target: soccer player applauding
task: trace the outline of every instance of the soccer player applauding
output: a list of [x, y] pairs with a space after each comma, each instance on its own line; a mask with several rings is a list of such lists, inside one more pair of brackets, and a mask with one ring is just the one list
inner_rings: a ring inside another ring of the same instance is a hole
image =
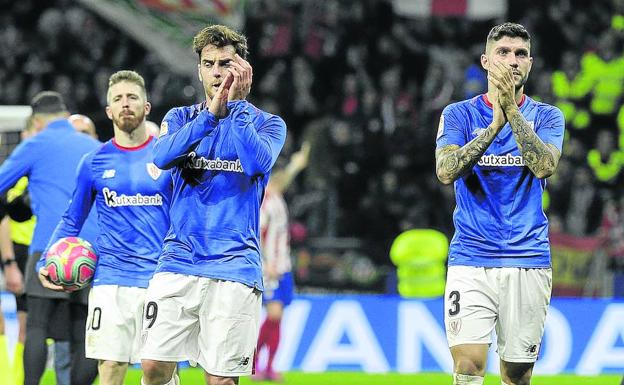
[[545, 179], [554, 173], [561, 153], [564, 133], [564, 117], [556, 107], [534, 101], [523, 93], [533, 60], [530, 54], [530, 37], [524, 26], [505, 22], [493, 28], [489, 33], [481, 63], [488, 74], [488, 93], [446, 107], [442, 114], [437, 135], [436, 170], [439, 180], [446, 184], [455, 183], [457, 207], [454, 214], [455, 234], [451, 242], [448, 261], [449, 266], [445, 296], [445, 321], [447, 337], [454, 363], [454, 385], [479, 385], [483, 383], [488, 349], [492, 331], [496, 329], [503, 384], [529, 384], [534, 363], [538, 355], [551, 293], [551, 267], [547, 219], [542, 208], [542, 196], [546, 183]]
[[172, 170], [174, 184], [171, 205], [171, 227], [165, 240], [157, 270], [148, 288], [145, 325], [146, 339], [142, 352], [143, 385], [174, 384], [173, 374], [177, 361], [188, 360], [199, 363], [206, 372], [208, 384], [237, 385], [239, 376], [251, 374], [257, 338], [263, 286], [259, 238], [259, 210], [271, 170], [285, 141], [287, 127], [281, 118], [258, 109], [246, 100], [252, 86], [252, 67], [245, 59], [248, 52], [246, 38], [225, 26], [212, 25], [199, 32], [194, 39], [193, 46], [199, 58], [198, 73], [206, 94], [206, 101], [197, 105], [175, 108], [168, 112], [161, 125], [160, 137], [155, 147], [155, 162], [158, 167]]

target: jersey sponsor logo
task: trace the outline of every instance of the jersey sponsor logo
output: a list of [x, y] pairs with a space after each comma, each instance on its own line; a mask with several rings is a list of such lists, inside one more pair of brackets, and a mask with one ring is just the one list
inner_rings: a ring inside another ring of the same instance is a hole
[[159, 169], [154, 163], [150, 162], [151, 163], [146, 163], [146, 168], [148, 173], [153, 180], [157, 180], [160, 176], [162, 174], [162, 170]]
[[167, 134], [168, 132], [168, 123], [167, 121], [163, 121], [161, 124], [160, 128], [159, 137], [161, 137]]
[[106, 169], [102, 175], [102, 179], [109, 179], [114, 177], [116, 173], [116, 170], [114, 169], [108, 169], [107, 171]]
[[163, 198], [160, 194], [150, 195], [143, 195], [139, 193], [135, 195], [118, 195], [116, 191], [110, 190], [105, 186], [102, 191], [105, 200], [105, 204], [109, 207], [138, 206], [162, 206], [163, 202]]
[[188, 154], [186, 161], [185, 161], [182, 168], [193, 169], [200, 169], [214, 171], [226, 171], [244, 173], [240, 159], [232, 160], [222, 160], [219, 158], [213, 160], [211, 159], [207, 159], [204, 157], [197, 157], [197, 155], [194, 151]]
[[437, 134], [436, 140], [440, 138], [442, 135], [444, 131], [444, 115], [441, 115], [439, 124]]
[[477, 164], [480, 166], [498, 167], [513, 166], [525, 166], [522, 156], [516, 156], [509, 154], [497, 156], [497, 155], [490, 154], [490, 155], [483, 155]]

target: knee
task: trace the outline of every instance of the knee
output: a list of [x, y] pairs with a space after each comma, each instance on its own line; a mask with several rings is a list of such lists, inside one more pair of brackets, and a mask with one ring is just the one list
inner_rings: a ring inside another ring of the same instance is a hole
[[501, 380], [503, 384], [508, 385], [530, 385], [531, 376], [526, 374], [518, 377], [507, 376], [503, 375]]
[[142, 360], [141, 364], [143, 373], [143, 377], [146, 384], [164, 384], [168, 382], [172, 377], [172, 373], [168, 373], [167, 366], [160, 362], [151, 360]]
[[114, 361], [105, 360], [103, 361], [99, 361], [99, 366], [104, 369], [106, 370], [110, 370], [114, 371], [122, 369], [126, 369], [125, 368], [128, 364], [126, 363]]
[[468, 375], [475, 376], [485, 376], [485, 366], [484, 362], [480, 362], [479, 360], [475, 360], [467, 357], [462, 357], [457, 359], [455, 363], [455, 373]]
[[205, 376], [206, 382], [209, 385], [238, 385], [239, 381], [238, 382], [238, 377], [223, 377], [210, 375], [209, 373], [205, 372]]

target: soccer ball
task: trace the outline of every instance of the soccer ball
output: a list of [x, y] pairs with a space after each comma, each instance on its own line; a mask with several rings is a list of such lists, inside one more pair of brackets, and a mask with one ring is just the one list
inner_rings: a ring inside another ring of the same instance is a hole
[[66, 291], [77, 291], [89, 285], [93, 279], [97, 260], [97, 256], [91, 244], [85, 240], [78, 237], [66, 237], [60, 239], [51, 246], [46, 256], [46, 267], [48, 271], [50, 282], [64, 287]]

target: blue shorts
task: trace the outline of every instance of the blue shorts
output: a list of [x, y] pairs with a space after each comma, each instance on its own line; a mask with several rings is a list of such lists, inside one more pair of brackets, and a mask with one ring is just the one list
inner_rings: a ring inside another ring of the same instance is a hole
[[294, 281], [292, 272], [284, 273], [278, 283], [277, 287], [271, 290], [266, 288], [263, 294], [263, 303], [275, 301], [279, 301], [285, 306], [289, 305], [292, 301], [293, 296], [294, 292]]

